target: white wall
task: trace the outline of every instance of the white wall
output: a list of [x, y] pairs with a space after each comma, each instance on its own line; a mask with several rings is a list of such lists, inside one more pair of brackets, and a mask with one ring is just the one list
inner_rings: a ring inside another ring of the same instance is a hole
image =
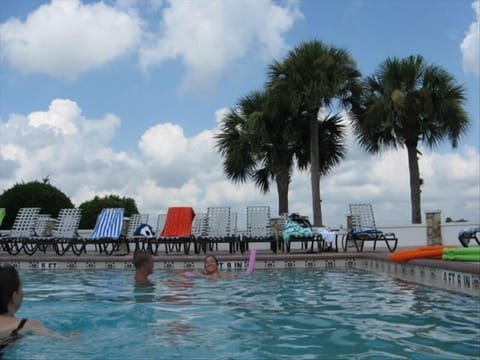
[[[394, 232], [399, 240], [398, 244], [398, 248], [422, 246], [428, 245], [427, 240], [426, 224], [410, 224], [412, 225], [396, 226], [387, 226], [379, 227], [379, 229], [385, 232]], [[480, 227], [479, 223], [469, 222], [464, 222], [460, 223], [441, 223], [442, 244], [449, 245], [461, 246], [458, 237], [459, 232], [463, 230], [475, 227]]]

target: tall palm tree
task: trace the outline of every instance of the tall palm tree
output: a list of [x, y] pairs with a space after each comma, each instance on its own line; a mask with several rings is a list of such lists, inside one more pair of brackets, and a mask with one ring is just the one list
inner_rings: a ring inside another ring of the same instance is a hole
[[320, 191], [320, 176], [328, 171], [336, 162], [321, 162], [320, 156], [318, 115], [321, 108], [337, 105], [347, 110], [354, 105], [359, 94], [360, 88], [359, 82], [360, 74], [353, 59], [346, 50], [326, 45], [316, 39], [309, 42], [303, 43], [293, 49], [282, 62], [275, 62], [270, 66], [268, 86], [272, 92], [280, 99], [287, 95], [290, 108], [292, 113], [297, 114], [296, 119], [306, 118], [309, 125], [309, 153], [313, 215], [313, 222], [315, 226], [323, 226]]
[[459, 138], [468, 130], [469, 120], [463, 105], [465, 98], [465, 91], [463, 87], [456, 84], [455, 80], [449, 73], [437, 66], [427, 64], [422, 56], [417, 55], [401, 59], [395, 58], [389, 58], [382, 63], [373, 75], [365, 79], [358, 114], [353, 120], [353, 125], [359, 142], [368, 152], [375, 153], [387, 148], [407, 147], [410, 178], [411, 218], [413, 223], [421, 223], [420, 188], [423, 182], [419, 172], [418, 159], [421, 154], [417, 147], [421, 141], [432, 149], [447, 137], [453, 147], [457, 147]]
[[[296, 120], [288, 113], [288, 109], [280, 107], [287, 102], [272, 101], [267, 92], [253, 92], [240, 100], [236, 108], [229, 111], [224, 118], [221, 127], [221, 131], [216, 136], [218, 149], [224, 158], [223, 167], [228, 178], [236, 182], [245, 182], [252, 179], [264, 194], [270, 190], [270, 182], [275, 180], [279, 199], [279, 214], [288, 213], [288, 194], [294, 163], [301, 170], [307, 169], [310, 163], [309, 138], [309, 123], [305, 117]], [[329, 115], [319, 123], [318, 132], [321, 148], [319, 160], [325, 173], [345, 156], [346, 150], [344, 139], [345, 130], [339, 115]]]
[[293, 157], [295, 150], [294, 141], [288, 128], [288, 113], [276, 109], [277, 119], [273, 117], [267, 92], [257, 91], [241, 98], [236, 108], [229, 111], [225, 116], [221, 125], [220, 132], [216, 136], [218, 151], [222, 154], [224, 171], [228, 178], [236, 182], [242, 183], [252, 179], [264, 194], [270, 190], [270, 181], [275, 181], [277, 185], [277, 190], [279, 197], [279, 214], [288, 213], [288, 191], [292, 173]]

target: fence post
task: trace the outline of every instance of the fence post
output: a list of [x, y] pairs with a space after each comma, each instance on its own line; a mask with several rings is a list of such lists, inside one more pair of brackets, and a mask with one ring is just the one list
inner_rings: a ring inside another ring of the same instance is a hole
[[426, 217], [426, 221], [427, 241], [427, 245], [442, 245], [441, 226], [441, 211], [437, 210], [433, 211], [425, 211]]

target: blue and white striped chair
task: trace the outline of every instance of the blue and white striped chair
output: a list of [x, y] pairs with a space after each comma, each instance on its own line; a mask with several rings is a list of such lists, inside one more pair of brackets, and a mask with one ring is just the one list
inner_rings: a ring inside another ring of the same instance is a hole
[[[102, 254], [110, 255], [114, 252], [119, 250], [120, 245], [122, 242], [126, 243], [126, 238], [122, 235], [124, 215], [124, 208], [104, 208], [97, 218], [95, 228], [86, 240], [77, 241], [73, 244], [72, 249], [75, 254], [79, 255], [82, 253], [86, 253], [87, 245], [90, 244], [94, 244], [96, 249]], [[125, 244], [127, 250], [128, 252], [128, 244]]]

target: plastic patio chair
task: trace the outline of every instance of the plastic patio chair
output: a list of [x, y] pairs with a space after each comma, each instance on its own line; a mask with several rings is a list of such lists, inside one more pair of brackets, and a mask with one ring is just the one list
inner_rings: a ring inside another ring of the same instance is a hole
[[0, 208], [0, 226], [1, 226], [6, 215], [6, 209], [4, 208]]
[[203, 213], [198, 213], [196, 214], [192, 224], [192, 233], [194, 244], [194, 250], [196, 254], [199, 254], [201, 249], [203, 249], [203, 243], [207, 235], [207, 225], [208, 227], [207, 218], [207, 212]]
[[207, 209], [206, 224], [206, 235], [201, 237], [196, 238], [197, 244], [197, 248], [202, 250], [205, 254], [208, 248], [209, 251], [218, 250], [220, 244], [227, 244], [230, 253], [234, 253], [239, 246], [240, 238], [237, 236], [235, 231], [236, 227], [236, 213], [232, 212], [230, 207], [210, 207]]
[[159, 237], [156, 240], [156, 245], [152, 250], [152, 252], [157, 255], [160, 244], [164, 244], [166, 253], [183, 250], [184, 254], [188, 254], [193, 241], [192, 232], [192, 223], [195, 217], [195, 213], [192, 207], [170, 207], [167, 212], [164, 225]]
[[310, 252], [314, 252], [314, 245], [316, 241], [320, 250], [322, 248], [321, 244], [323, 240], [322, 236], [314, 231], [307, 216], [302, 216], [296, 213], [293, 213], [286, 217], [282, 232], [283, 242], [281, 245], [283, 251], [291, 252], [291, 244], [298, 241], [301, 245], [301, 249]]
[[[4, 208], [0, 208], [0, 228], [6, 215], [6, 209]], [[2, 236], [0, 232], [0, 237]]]
[[87, 239], [80, 238], [76, 239], [72, 242], [72, 251], [77, 255], [87, 252], [87, 246], [93, 244], [100, 254], [105, 253], [106, 255], [110, 255], [119, 250], [122, 243], [125, 243], [128, 252], [128, 245], [126, 242], [126, 238], [122, 235], [124, 216], [124, 208], [104, 208], [98, 216], [95, 227]]
[[471, 240], [475, 240], [478, 245], [480, 246], [480, 242], [479, 238], [477, 235], [478, 232], [480, 235], [480, 227], [474, 227], [466, 229], [460, 231], [458, 235], [458, 239], [460, 243], [461, 243], [463, 247], [469, 247], [469, 244]]
[[15, 220], [9, 235], [1, 238], [2, 248], [11, 255], [17, 255], [21, 250], [26, 250], [29, 255], [32, 255], [36, 250], [36, 236], [35, 229], [41, 208], [20, 208], [17, 213]]
[[79, 208], [65, 208], [60, 210], [54, 227], [51, 234], [51, 243], [55, 251], [59, 255], [63, 255], [73, 246], [72, 244], [79, 240], [78, 228], [80, 223], [82, 210]]
[[126, 237], [129, 244], [133, 242], [134, 244], [134, 252], [141, 251], [145, 251], [149, 249], [151, 237], [144, 236], [140, 235], [136, 235], [135, 232], [140, 226], [144, 224], [148, 224], [149, 214], [132, 214], [129, 218], [128, 227]]
[[385, 233], [377, 229], [372, 204], [351, 204], [349, 205], [352, 228], [342, 241], [343, 250], [346, 251], [348, 247], [348, 242], [353, 242], [357, 251], [359, 252], [363, 251], [365, 242], [369, 241], [373, 242], [373, 250], [377, 249], [375, 244], [379, 241], [384, 241], [389, 251], [392, 252], [397, 248], [398, 240], [394, 233]]
[[241, 244], [240, 248], [242, 253], [249, 249], [249, 245], [252, 243], [267, 243], [270, 245], [270, 249], [275, 253], [277, 252], [277, 242], [271, 231], [270, 206], [246, 206], [246, 231], [241, 240], [240, 244]]

